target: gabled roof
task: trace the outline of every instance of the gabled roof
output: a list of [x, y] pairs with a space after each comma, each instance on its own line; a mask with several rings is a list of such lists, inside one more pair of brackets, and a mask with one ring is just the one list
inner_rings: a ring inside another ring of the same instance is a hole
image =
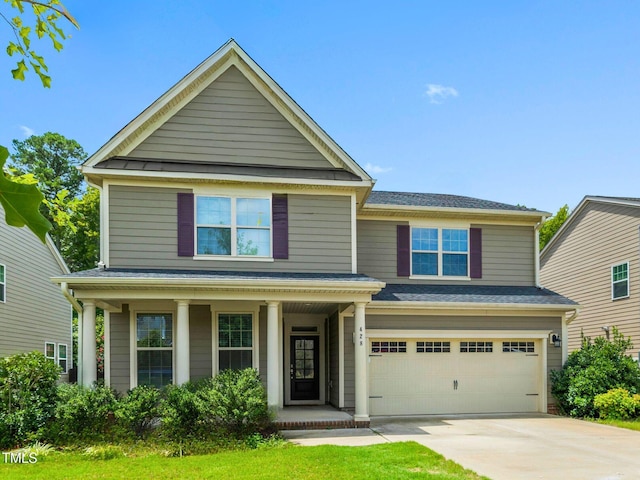
[[139, 145], [152, 133], [232, 66], [238, 68], [247, 78], [282, 115], [286, 117], [295, 128], [316, 147], [335, 168], [344, 169], [356, 175], [365, 182], [371, 184], [373, 179], [276, 83], [232, 38], [229, 41], [172, 87], [113, 137], [85, 162], [81, 168], [85, 174], [101, 173], [93, 169], [97, 164], [113, 157], [125, 156]]
[[581, 212], [591, 203], [596, 203], [611, 204], [630, 207], [636, 207], [640, 208], [640, 198], [626, 197], [596, 196], [594, 195], [586, 195], [581, 201], [575, 209], [570, 214], [566, 220], [560, 228], [554, 235], [541, 252], [540, 257], [542, 258], [550, 251], [554, 244], [558, 242], [564, 235], [564, 234], [576, 220]]

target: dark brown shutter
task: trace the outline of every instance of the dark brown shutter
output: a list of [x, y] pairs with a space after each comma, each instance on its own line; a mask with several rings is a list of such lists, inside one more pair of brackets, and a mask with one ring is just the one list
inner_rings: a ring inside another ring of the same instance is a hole
[[273, 239], [273, 259], [288, 259], [288, 200], [287, 195], [279, 194], [274, 194], [272, 198], [272, 217]]
[[194, 256], [194, 195], [191, 193], [177, 193], [178, 241], [178, 256]]
[[397, 225], [397, 276], [408, 277], [411, 271], [410, 264], [411, 259], [410, 242], [410, 225]]
[[470, 228], [470, 278], [482, 278], [482, 230], [479, 228]]

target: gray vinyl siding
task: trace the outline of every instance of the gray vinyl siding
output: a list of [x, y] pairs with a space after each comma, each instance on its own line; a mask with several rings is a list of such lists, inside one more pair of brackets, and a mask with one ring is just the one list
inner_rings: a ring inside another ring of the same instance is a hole
[[332, 168], [331, 164], [317, 150], [246, 78], [236, 67], [231, 67], [133, 150], [128, 156], [140, 158], [184, 160], [194, 162], [205, 162], [292, 167]]
[[[50, 281], [50, 277], [59, 276], [64, 273], [48, 246], [44, 244], [27, 228], [17, 228], [8, 226], [4, 220], [4, 211], [0, 206], [0, 264], [5, 265], [6, 295], [5, 302], [0, 302], [0, 357], [33, 351], [44, 353], [45, 341], [57, 344], [67, 344], [68, 369], [72, 367], [72, 354], [71, 325], [72, 311], [69, 303], [62, 294], [59, 286]], [[63, 374], [62, 379], [66, 380], [68, 376]]]
[[130, 351], [130, 319], [129, 306], [125, 304], [121, 313], [110, 313], [110, 386], [119, 392], [123, 393], [130, 389], [131, 382], [130, 375], [130, 364], [131, 360]]
[[190, 379], [194, 381], [212, 376], [212, 326], [210, 308], [208, 305], [191, 305], [189, 310], [190, 364]]
[[190, 257], [178, 257], [177, 252], [177, 194], [180, 190], [172, 188], [111, 186], [109, 190], [109, 225], [110, 267], [148, 268], [203, 269], [235, 271], [335, 272], [351, 273], [351, 197], [327, 195], [288, 195], [289, 245], [289, 258], [270, 262], [259, 261], [207, 260], [194, 260]]
[[344, 345], [344, 370], [345, 374], [344, 385], [345, 392], [344, 393], [344, 408], [347, 410], [351, 410], [355, 409], [355, 346], [353, 342], [354, 322], [353, 317], [346, 317], [344, 320], [344, 336], [345, 340]]
[[329, 326], [328, 339], [329, 350], [328, 373], [327, 377], [329, 386], [329, 393], [328, 400], [330, 404], [337, 408], [339, 407], [339, 387], [340, 383], [339, 368], [339, 322], [337, 313], [333, 313], [329, 318], [328, 325]]
[[[482, 228], [482, 278], [470, 280], [464, 284], [526, 286], [535, 285], [534, 238], [533, 227], [521, 226], [488, 225], [472, 224], [471, 228]], [[452, 284], [459, 284], [460, 280], [426, 279], [413, 279], [397, 276], [397, 225], [401, 224], [408, 225], [408, 222], [396, 221], [358, 220], [357, 224], [358, 232], [358, 268], [359, 272], [389, 283]]]
[[[561, 329], [561, 317], [516, 317], [508, 316], [500, 317], [478, 316], [430, 316], [408, 315], [367, 315], [366, 320], [367, 332], [370, 336], [375, 329], [410, 330], [424, 330], [426, 338], [430, 329], [439, 331], [446, 330], [456, 331], [475, 330], [521, 330], [528, 331], [535, 330], [543, 332], [554, 332], [559, 333]], [[552, 404], [551, 385], [549, 374], [551, 370], [559, 370], [562, 366], [562, 348], [557, 348], [547, 342], [547, 390], [548, 402]]]
[[[604, 335], [603, 326], [616, 326], [626, 337], [631, 336], [635, 348], [629, 351], [636, 359], [640, 348], [640, 277], [639, 246], [640, 208], [609, 204], [588, 203], [572, 220], [562, 235], [541, 258], [541, 282], [543, 286], [572, 299], [581, 305], [579, 316], [568, 326], [570, 351], [578, 349], [581, 343], [581, 331], [586, 336], [593, 338]], [[611, 266], [629, 261], [629, 298], [612, 300], [611, 283]]]

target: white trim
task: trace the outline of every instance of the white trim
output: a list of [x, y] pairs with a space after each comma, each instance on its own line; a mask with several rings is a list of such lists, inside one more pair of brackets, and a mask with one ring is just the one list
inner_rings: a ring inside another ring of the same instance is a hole
[[3, 280], [0, 284], [0, 288], [2, 289], [2, 293], [3, 293], [2, 299], [0, 299], [0, 303], [6, 303], [7, 297], [7, 272], [6, 265], [4, 264], [0, 264], [0, 269], [2, 270], [2, 274]]
[[352, 269], [352, 273], [354, 274], [358, 273], [357, 268], [357, 203], [356, 194], [352, 192], [351, 197], [351, 247]]
[[111, 312], [105, 309], [103, 313], [104, 321], [104, 343], [103, 341], [104, 349], [104, 382], [106, 387], [110, 388], [111, 384], [111, 356], [110, 352], [111, 344], [111, 321], [110, 316]]
[[[614, 301], [629, 298], [630, 294], [630, 261], [621, 262], [611, 265], [610, 269], [611, 293], [611, 300]], [[615, 297], [614, 294], [614, 284], [623, 282], [623, 280], [614, 281], [613, 277], [614, 273], [613, 272], [614, 268], [622, 265], [626, 265], [626, 271], [627, 275], [626, 279], [627, 285], [627, 293], [625, 296]]]
[[100, 234], [101, 260], [108, 268], [110, 265], [110, 229], [109, 225], [110, 219], [110, 211], [109, 207], [110, 197], [110, 183], [104, 179], [100, 197], [100, 219], [101, 223]]
[[[462, 281], [470, 281], [470, 265], [471, 261], [470, 248], [470, 227], [469, 223], [459, 223], [446, 222], [436, 224], [419, 222], [410, 222], [410, 231], [409, 235], [410, 249], [410, 279], [418, 279], [426, 280], [430, 279]], [[414, 229], [425, 229], [436, 230], [437, 234], [437, 251], [428, 250], [413, 250], [413, 233]], [[414, 251], [417, 253], [437, 254], [437, 275], [418, 274], [414, 274], [413, 255]], [[452, 230], [465, 231], [467, 238], [467, 248], [466, 252], [444, 251], [443, 229]], [[467, 270], [466, 275], [457, 276], [449, 275], [444, 275], [443, 271], [444, 267], [444, 254], [461, 255], [466, 255]]]
[[46, 234], [45, 241], [47, 246], [51, 252], [54, 257], [55, 261], [57, 262], [61, 269], [64, 274], [69, 274], [70, 271], [65, 261], [53, 242], [49, 234]]
[[[52, 360], [55, 362], [57, 358], [56, 351], [56, 344], [55, 342], [51, 342], [45, 341], [44, 352], [45, 358], [48, 359]], [[47, 355], [47, 346], [52, 344], [53, 348], [53, 357]]]
[[339, 408], [343, 409], [345, 405], [345, 345], [344, 324], [345, 312], [339, 312], [338, 317], [338, 341], [339, 349], [338, 358], [339, 362], [338, 366], [339, 372]]
[[366, 329], [366, 337], [371, 339], [376, 338], [440, 338], [447, 339], [451, 338], [460, 339], [524, 339], [528, 338], [537, 339], [548, 339], [551, 330], [408, 330], [386, 329]]
[[516, 313], [522, 315], [531, 314], [540, 315], [545, 312], [549, 312], [555, 315], [559, 315], [563, 312], [573, 311], [580, 307], [579, 305], [549, 304], [490, 303], [458, 302], [429, 302], [407, 301], [373, 301], [367, 305], [367, 314], [383, 314], [394, 313], [400, 315], [413, 315], [417, 311], [464, 311], [473, 314], [483, 315], [489, 312], [493, 314], [501, 312]]
[[536, 211], [506, 210], [496, 209], [465, 208], [451, 207], [420, 206], [404, 205], [373, 204], [367, 203], [361, 210], [363, 214], [390, 211], [406, 212], [443, 213], [459, 213], [480, 215], [503, 216], [518, 216], [538, 219], [552, 215], [548, 212]]
[[209, 255], [199, 255], [191, 258], [196, 261], [220, 261], [220, 260], [236, 262], [237, 261], [241, 262], [245, 261], [269, 263], [273, 263], [275, 261], [273, 257], [244, 256], [237, 256]]
[[[69, 351], [68, 344], [64, 343], [58, 343], [56, 346], [56, 363], [59, 367], [60, 365], [60, 360], [65, 360], [66, 364], [66, 368], [60, 373], [63, 374], [67, 374], [69, 370]], [[65, 348], [65, 358], [61, 358], [60, 355], [60, 346], [64, 346]]]
[[541, 287], [540, 280], [540, 251], [539, 249], [540, 235], [539, 235], [542, 222], [539, 222], [534, 228], [534, 243], [533, 247], [534, 267], [534, 285], [539, 288]]
[[[212, 375], [214, 376], [218, 374], [220, 370], [219, 359], [219, 354], [221, 350], [219, 346], [219, 328], [218, 321], [219, 315], [248, 314], [252, 315], [252, 346], [250, 349], [252, 352], [252, 367], [259, 372], [259, 305], [253, 309], [239, 308], [226, 308], [222, 304], [218, 310], [212, 303], [211, 307], [212, 313], [212, 369]], [[242, 350], [249, 351], [248, 347], [237, 348], [227, 347], [223, 347], [224, 351]]]
[[[454, 213], [450, 216], [446, 216], [442, 213], [438, 213], [438, 218], [442, 217], [443, 222], [449, 219], [454, 220], [464, 216], [464, 220], [472, 226], [502, 225], [529, 227], [536, 225], [536, 219], [532, 219], [527, 221], [523, 220], [503, 218], [495, 218], [490, 215], [484, 216], [478, 211], [466, 213]], [[379, 221], [387, 221], [396, 224], [400, 222], [412, 222], [415, 218], [417, 221], [430, 213], [417, 211], [412, 213], [408, 212], [398, 212], [386, 214], [377, 214], [373, 215], [361, 209], [358, 213], [358, 220]]]
[[177, 313], [177, 305], [172, 306], [172, 308], [145, 308], [141, 305], [134, 308], [130, 308], [130, 387], [132, 389], [138, 386], [137, 344], [137, 314], [170, 314], [172, 317], [172, 347], [155, 347], [159, 350], [167, 350], [171, 349], [172, 353], [172, 379], [171, 383], [175, 385], [176, 375], [176, 354], [175, 349]]
[[541, 370], [539, 376], [540, 382], [539, 411], [543, 413], [547, 413], [548, 406], [547, 391], [547, 379], [549, 375], [547, 371], [548, 367], [548, 344], [545, 340], [541, 340], [539, 343], [541, 346], [541, 364], [540, 368]]

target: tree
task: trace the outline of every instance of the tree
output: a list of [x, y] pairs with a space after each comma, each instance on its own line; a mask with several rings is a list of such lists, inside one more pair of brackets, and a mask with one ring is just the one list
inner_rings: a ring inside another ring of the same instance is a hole
[[560, 208], [556, 214], [545, 221], [540, 229], [539, 242], [539, 249], [542, 250], [564, 223], [568, 217], [569, 213], [569, 206], [566, 204]]
[[98, 189], [89, 187], [82, 197], [72, 200], [68, 205], [69, 215], [64, 217], [63, 224], [56, 229], [61, 233], [60, 242], [60, 252], [72, 272], [94, 268], [99, 260], [100, 206], [100, 197]]
[[[58, 27], [57, 22], [62, 16], [79, 29], [78, 23], [66, 10], [58, 0], [4, 0], [10, 7], [18, 10], [18, 15], [11, 18], [0, 10], [0, 17], [8, 24], [14, 35], [16, 41], [10, 41], [6, 49], [8, 56], [18, 56], [16, 68], [12, 72], [14, 79], [23, 80], [28, 69], [27, 60], [41, 80], [44, 87], [50, 87], [51, 79], [46, 73], [48, 69], [43, 57], [37, 54], [31, 47], [32, 33], [34, 32], [38, 39], [48, 37], [57, 51], [62, 49], [62, 42], [66, 37], [63, 30]], [[43, 197], [35, 186], [17, 182], [3, 169], [8, 155], [8, 150], [0, 145], [0, 202], [5, 212], [5, 219], [8, 225], [18, 227], [26, 226], [44, 242], [51, 225], [39, 211], [39, 205]], [[25, 20], [25, 4], [31, 7], [34, 18], [33, 28]]]

